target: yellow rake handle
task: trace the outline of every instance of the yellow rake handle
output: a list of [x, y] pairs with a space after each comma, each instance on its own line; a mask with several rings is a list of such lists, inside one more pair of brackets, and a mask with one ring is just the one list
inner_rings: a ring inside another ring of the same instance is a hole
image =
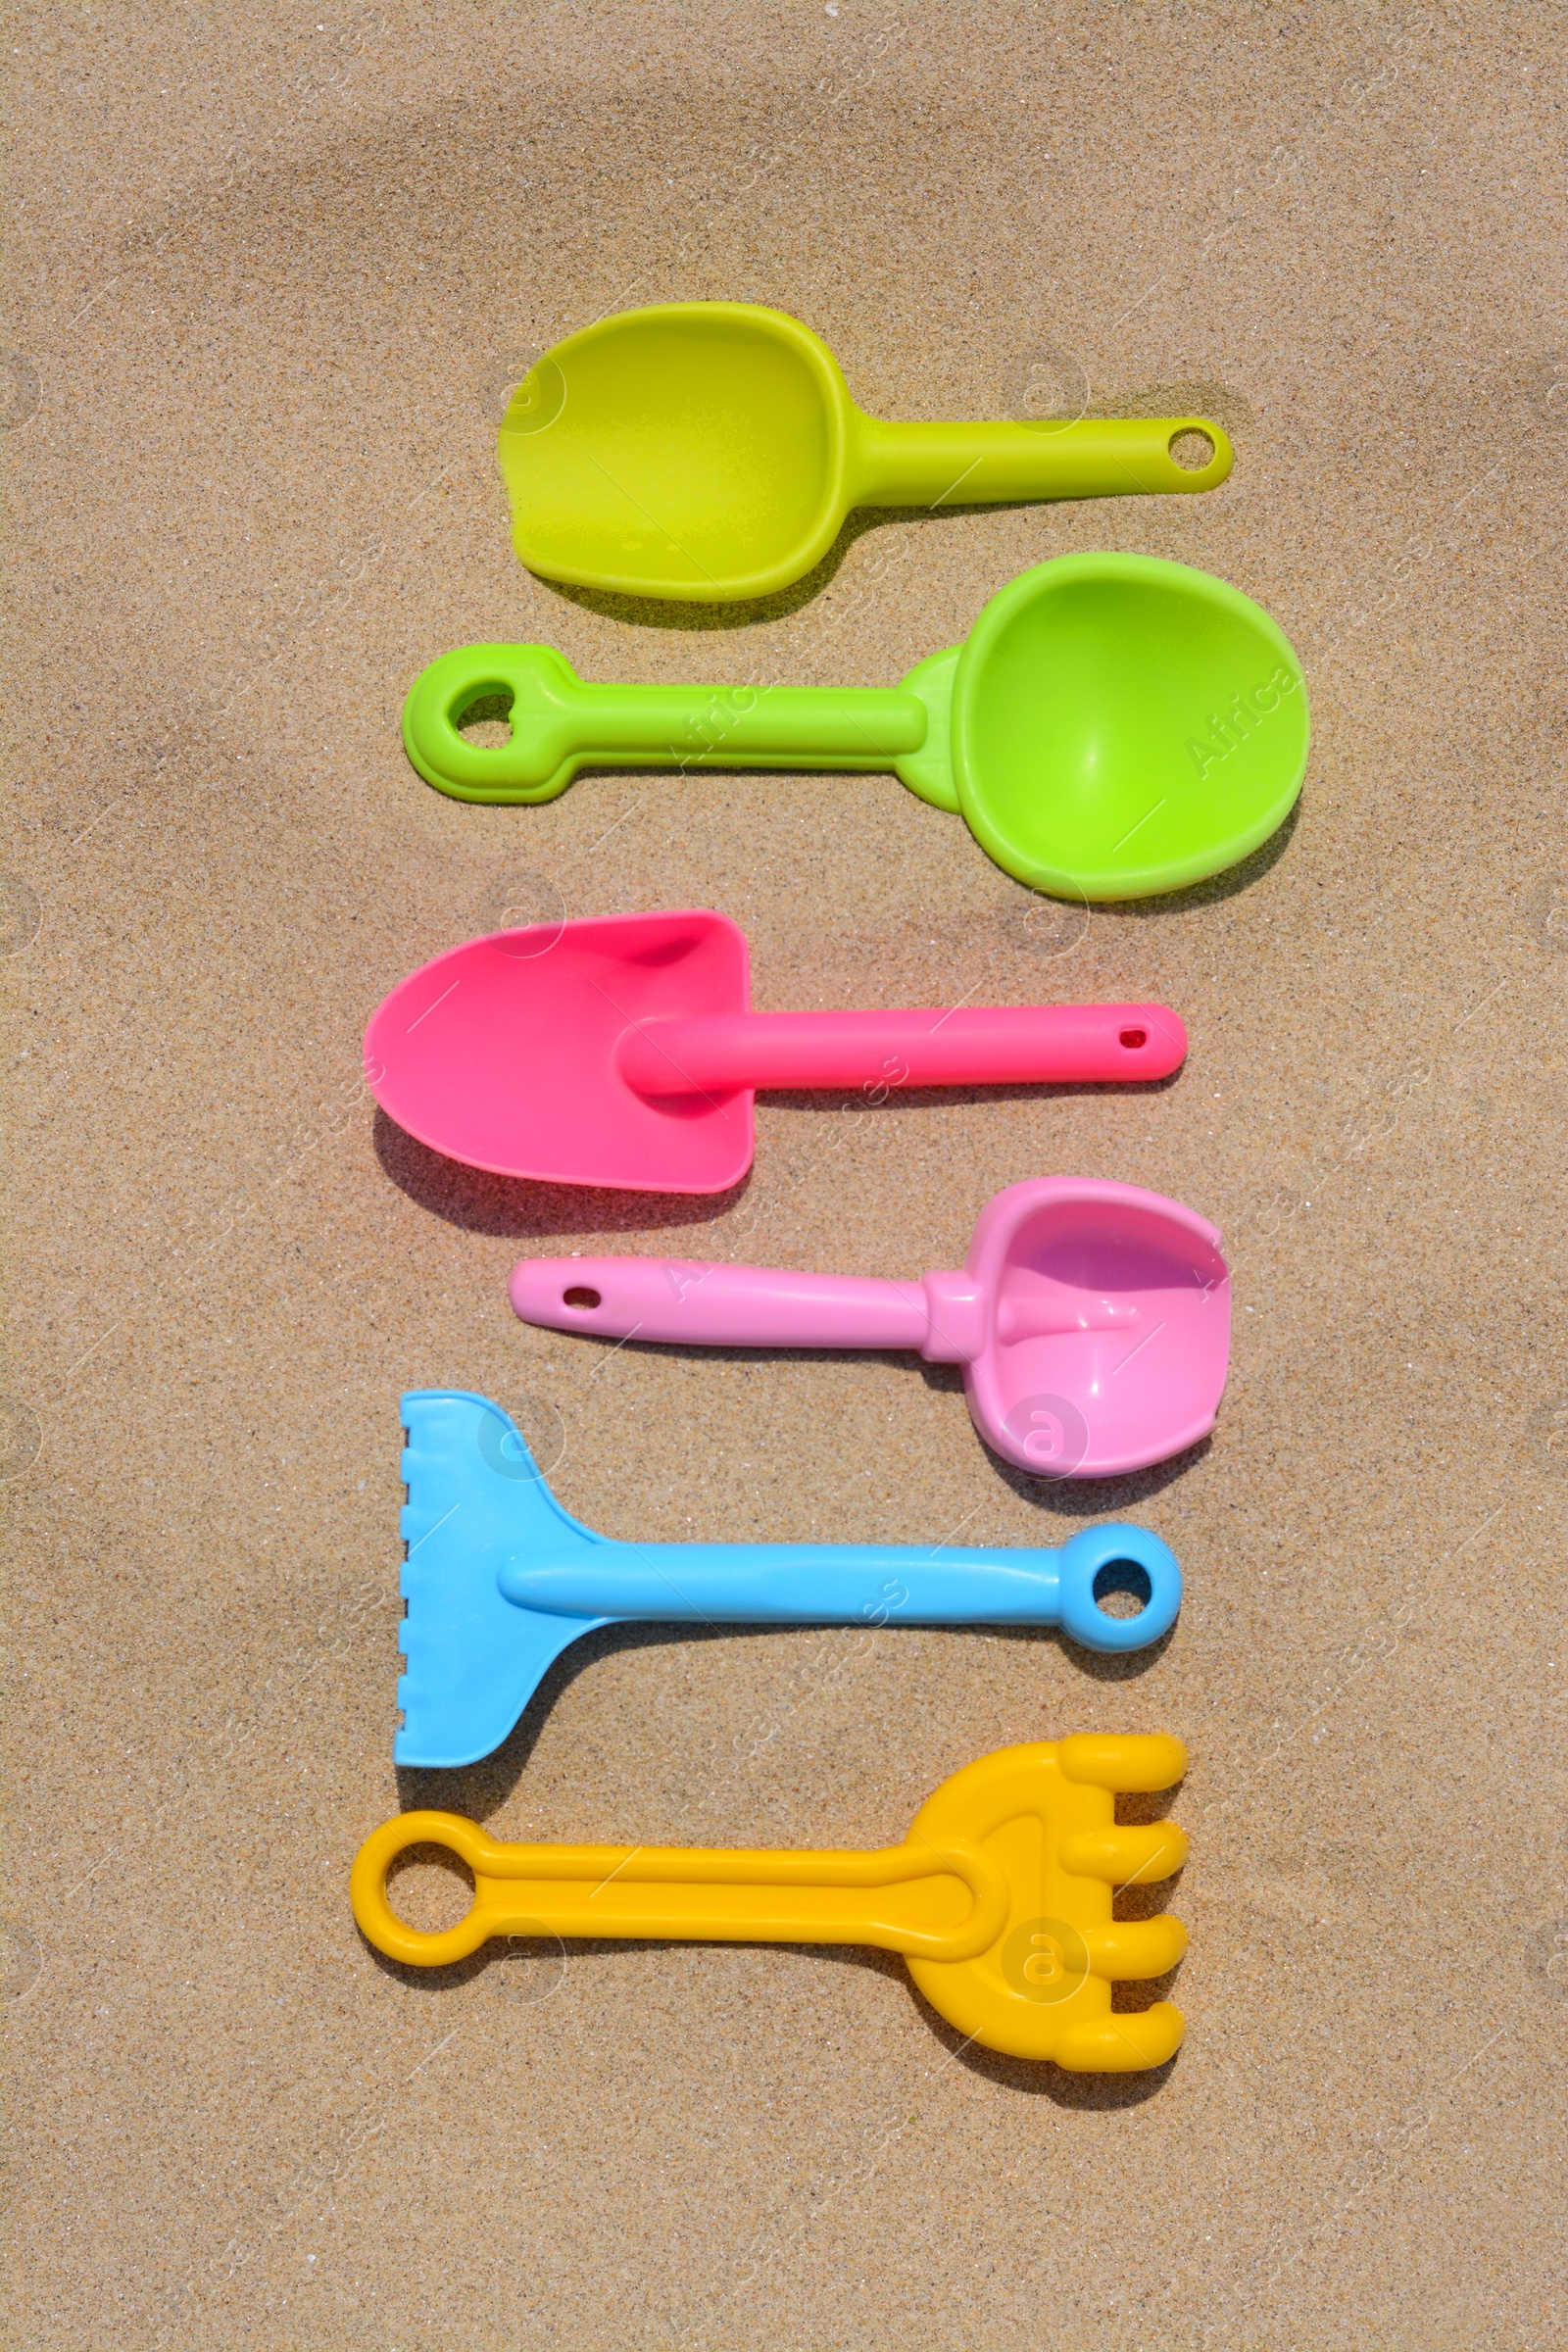
[[[538, 1936], [874, 1944], [912, 1958], [951, 1962], [969, 1960], [996, 1943], [1008, 1916], [1009, 1888], [999, 1866], [962, 1840], [914, 1838], [901, 1845], [863, 1853], [519, 1844], [494, 1840], [467, 1818], [441, 1811], [415, 1811], [395, 1817], [367, 1838], [351, 1873], [351, 1898], [356, 1920], [368, 1940], [393, 1960], [426, 1968], [467, 1957], [493, 1936]], [[474, 1882], [473, 1905], [458, 1926], [438, 1934], [410, 1928], [393, 1913], [385, 1895], [388, 1870], [399, 1855], [421, 1844], [443, 1846], [466, 1865]]]

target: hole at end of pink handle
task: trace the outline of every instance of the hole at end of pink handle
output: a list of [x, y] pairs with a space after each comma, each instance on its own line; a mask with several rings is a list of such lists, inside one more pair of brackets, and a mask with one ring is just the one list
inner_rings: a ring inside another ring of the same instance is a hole
[[1152, 1599], [1152, 1583], [1147, 1571], [1140, 1563], [1128, 1560], [1105, 1562], [1097, 1573], [1092, 1587], [1094, 1600], [1102, 1612], [1107, 1616], [1125, 1618], [1140, 1615]]
[[601, 1294], [595, 1289], [585, 1286], [573, 1286], [564, 1293], [564, 1303], [576, 1309], [589, 1310], [597, 1308], [602, 1302]]
[[1121, 1046], [1129, 1050], [1137, 1050], [1145, 1046], [1148, 1040], [1148, 1031], [1142, 1028], [1128, 1028], [1120, 1032], [1119, 1039]]

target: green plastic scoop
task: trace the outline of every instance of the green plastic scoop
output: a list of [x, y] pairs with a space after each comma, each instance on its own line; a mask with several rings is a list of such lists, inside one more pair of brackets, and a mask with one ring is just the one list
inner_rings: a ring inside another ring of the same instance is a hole
[[[858, 409], [829, 349], [808, 328], [780, 312], [744, 304], [696, 302], [634, 310], [603, 319], [544, 354], [515, 392], [500, 427], [499, 458], [513, 508], [514, 551], [532, 570], [562, 581], [631, 596], [719, 603], [768, 595], [798, 580], [823, 558], [852, 508], [959, 505], [1212, 489], [1230, 473], [1234, 456], [1224, 431], [1204, 418], [946, 423], [883, 422]], [[1174, 442], [1199, 431], [1214, 453], [1201, 468], [1184, 469], [1171, 456]]]
[[[1263, 610], [1226, 583], [1181, 564], [1123, 554], [1058, 558], [1024, 572], [986, 606], [964, 646], [929, 657], [893, 689], [586, 684], [556, 650], [536, 645], [473, 645], [442, 656], [416, 680], [404, 711], [408, 755], [427, 782], [473, 802], [543, 802], [561, 794], [580, 767], [890, 770], [933, 806], [961, 812], [992, 858], [1017, 879], [1055, 897], [1109, 902], [1177, 890], [1238, 862], [1277, 830], [1298, 794], [1308, 751], [1308, 713], [1300, 669], [1288, 639]], [[511, 742], [483, 748], [459, 731], [466, 714], [478, 705], [510, 707]]]

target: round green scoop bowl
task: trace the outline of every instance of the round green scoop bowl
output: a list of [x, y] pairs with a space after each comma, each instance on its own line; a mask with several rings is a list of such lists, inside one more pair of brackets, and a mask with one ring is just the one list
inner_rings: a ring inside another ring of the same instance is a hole
[[[580, 767], [890, 770], [926, 802], [961, 813], [988, 854], [1015, 879], [1054, 896], [1083, 901], [1123, 901], [1181, 889], [1237, 863], [1279, 828], [1301, 788], [1309, 738], [1306, 691], [1290, 641], [1262, 609], [1228, 584], [1188, 566], [1132, 555], [1084, 555], [1055, 559], [1024, 572], [986, 606], [964, 645], [929, 657], [893, 689], [592, 684], [581, 681], [562, 655], [542, 645], [473, 645], [442, 656], [416, 680], [404, 710], [404, 739], [412, 763], [436, 788], [470, 802], [543, 802], [561, 794]], [[509, 707], [511, 742], [487, 748], [465, 739], [461, 722], [478, 705]]]
[[[640, 309], [605, 318], [545, 353], [515, 392], [499, 430], [499, 459], [513, 508], [514, 550], [526, 565], [549, 578], [634, 597], [721, 603], [769, 595], [803, 577], [824, 557], [854, 507], [947, 507], [1005, 502], [1208, 490], [1226, 479], [1234, 459], [1224, 431], [1205, 418], [943, 423], [882, 422], [858, 409], [828, 347], [788, 315], [754, 305], [697, 302]], [[1213, 450], [1201, 468], [1179, 466], [1171, 446], [1196, 430]]]

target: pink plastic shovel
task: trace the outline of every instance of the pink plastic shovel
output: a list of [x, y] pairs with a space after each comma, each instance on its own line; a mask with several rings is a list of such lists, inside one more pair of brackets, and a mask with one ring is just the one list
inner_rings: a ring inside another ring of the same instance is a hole
[[723, 1346], [916, 1349], [926, 1360], [960, 1363], [974, 1425], [994, 1450], [1023, 1470], [1061, 1479], [1113, 1476], [1168, 1458], [1205, 1437], [1214, 1424], [1228, 1367], [1231, 1295], [1219, 1232], [1193, 1211], [1152, 1192], [1109, 1181], [1053, 1178], [1017, 1183], [995, 1196], [980, 1216], [962, 1271], [931, 1273], [915, 1282], [821, 1276], [734, 1265], [621, 1256], [523, 1260], [514, 1269], [510, 1298], [520, 1319], [549, 1328], [642, 1340]]
[[406, 978], [375, 1010], [365, 1041], [368, 1079], [381, 1106], [407, 1132], [447, 1156], [501, 1174], [591, 1186], [688, 1194], [718, 1193], [740, 1181], [753, 1161], [756, 1089], [885, 1089], [1044, 1082], [1154, 1081], [1179, 1068], [1188, 1045], [1180, 1016], [1158, 1004], [784, 1013], [752, 1012], [745, 934], [721, 913], [698, 910], [584, 919], [494, 934], [447, 952]]

